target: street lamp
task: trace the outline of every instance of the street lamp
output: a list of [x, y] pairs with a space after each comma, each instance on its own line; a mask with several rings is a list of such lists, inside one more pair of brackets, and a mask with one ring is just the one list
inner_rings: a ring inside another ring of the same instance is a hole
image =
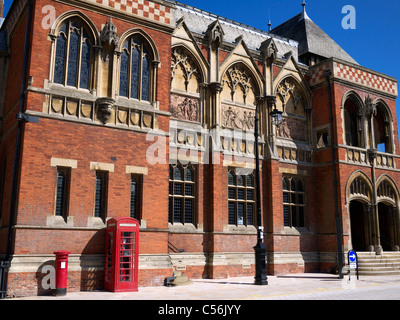
[[282, 123], [283, 120], [282, 117], [283, 112], [278, 110], [276, 106], [276, 101], [275, 97], [271, 97], [272, 103], [273, 101], [274, 109], [270, 114], [272, 120], [272, 124], [276, 125], [276, 126]]
[[[259, 121], [258, 116], [259, 102], [256, 106], [255, 119], [255, 129], [254, 133], [255, 137], [255, 150], [256, 172], [256, 201], [257, 223], [257, 243], [254, 248], [255, 252], [255, 267], [256, 271], [255, 278], [255, 285], [268, 285], [268, 281], [266, 273], [266, 264], [265, 260], [266, 256], [266, 247], [263, 243], [264, 233], [264, 229], [262, 225], [261, 210], [261, 197], [260, 178], [259, 155], [259, 145], [258, 141], [259, 137]], [[265, 98], [273, 103], [274, 109], [270, 114], [273, 125], [278, 125], [283, 122], [282, 116], [283, 112], [277, 109], [275, 101], [275, 97], [269, 96]]]
[[255, 252], [255, 285], [268, 285], [268, 282], [266, 274], [266, 264], [265, 260], [266, 256], [266, 247], [263, 243], [264, 234], [262, 225], [261, 210], [261, 199], [260, 178], [259, 155], [259, 145], [258, 141], [259, 137], [259, 121], [258, 116], [259, 102], [256, 106], [255, 117], [255, 129], [254, 133], [255, 137], [255, 150], [256, 172], [256, 201], [257, 223], [257, 243], [254, 248]]

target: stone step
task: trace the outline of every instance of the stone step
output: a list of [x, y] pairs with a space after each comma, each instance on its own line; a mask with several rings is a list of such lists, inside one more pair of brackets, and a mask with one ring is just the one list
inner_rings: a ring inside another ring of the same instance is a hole
[[381, 255], [377, 255], [373, 252], [357, 252], [358, 262], [358, 267], [359, 275], [377, 276], [381, 276], [400, 275], [400, 252], [385, 252]]

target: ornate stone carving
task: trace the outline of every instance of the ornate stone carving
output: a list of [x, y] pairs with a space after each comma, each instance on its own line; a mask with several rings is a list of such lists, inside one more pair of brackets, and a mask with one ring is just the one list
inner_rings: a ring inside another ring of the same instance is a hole
[[222, 126], [229, 128], [235, 129], [248, 130], [254, 130], [255, 115], [254, 111], [249, 110], [242, 108], [229, 106], [227, 105], [222, 105]]
[[199, 100], [195, 98], [184, 97], [176, 95], [171, 95], [171, 110], [172, 116], [178, 119], [191, 121], [198, 122], [200, 121], [200, 113]]
[[100, 99], [97, 99], [98, 110], [97, 108], [98, 114], [98, 118], [105, 124], [109, 119], [112, 114], [114, 107], [115, 100], [111, 98], [99, 98]]
[[227, 84], [231, 90], [231, 91], [232, 98], [236, 90], [237, 86], [240, 86], [243, 92], [245, 98], [250, 90], [254, 90], [254, 87], [252, 79], [243, 68], [240, 67], [236, 64], [235, 66], [229, 69], [227, 73], [227, 77], [222, 81], [222, 84]]
[[102, 42], [105, 42], [109, 44], [110, 46], [113, 42], [116, 47], [118, 45], [119, 39], [118, 34], [117, 34], [115, 25], [113, 23], [111, 18], [110, 17], [110, 21], [106, 23], [102, 30], [100, 34], [100, 38]]
[[285, 79], [282, 83], [279, 84], [278, 89], [278, 95], [281, 99], [283, 106], [284, 110], [286, 105], [289, 100], [290, 96], [290, 94], [293, 94], [296, 86], [293, 82], [292, 80]]
[[179, 47], [172, 50], [171, 69], [171, 76], [173, 80], [176, 75], [176, 71], [179, 66], [183, 73], [184, 83], [186, 92], [188, 89], [188, 85], [191, 80], [194, 76], [198, 82], [199, 78], [199, 74], [198, 69], [196, 64], [186, 52], [183, 48]]
[[365, 101], [366, 111], [369, 116], [376, 116], [377, 112], [376, 104], [373, 102], [372, 98], [368, 95], [365, 99]]

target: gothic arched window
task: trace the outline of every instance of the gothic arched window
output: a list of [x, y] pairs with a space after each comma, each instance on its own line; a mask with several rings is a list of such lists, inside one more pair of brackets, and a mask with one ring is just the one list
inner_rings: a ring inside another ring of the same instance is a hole
[[376, 109], [377, 111], [374, 117], [374, 135], [375, 147], [378, 151], [382, 152], [391, 153], [393, 152], [390, 125], [390, 118], [383, 104], [378, 103]]
[[351, 98], [346, 100], [344, 107], [344, 121], [345, 133], [346, 143], [348, 146], [361, 147], [362, 145], [361, 133], [359, 119], [358, 110], [359, 108], [356, 102]]
[[63, 22], [63, 23], [59, 29], [56, 40], [53, 83], [71, 86], [84, 89], [90, 89], [90, 77], [92, 53], [93, 42], [93, 38], [84, 23], [78, 18], [71, 18]]
[[151, 64], [154, 59], [151, 48], [145, 39], [140, 35], [133, 35], [124, 42], [120, 59], [120, 72], [119, 95], [124, 97], [131, 98], [143, 101], [150, 101], [151, 87], [150, 89], [152, 68]]

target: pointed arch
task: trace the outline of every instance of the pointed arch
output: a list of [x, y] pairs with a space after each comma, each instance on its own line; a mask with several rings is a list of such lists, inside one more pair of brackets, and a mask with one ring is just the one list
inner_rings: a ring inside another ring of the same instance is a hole
[[140, 29], [136, 28], [127, 31], [121, 36], [116, 51], [121, 53], [117, 65], [117, 72], [119, 81], [117, 91], [119, 96], [130, 99], [134, 99], [145, 102], [155, 103], [156, 95], [157, 72], [159, 60], [159, 52], [153, 40], [147, 33]]
[[362, 131], [362, 124], [361, 119], [363, 112], [364, 108], [364, 103], [358, 93], [353, 90], [350, 90], [343, 95], [341, 109], [342, 107], [342, 113], [343, 137], [345, 142], [348, 146], [361, 147], [365, 145], [364, 137]]
[[[255, 101], [256, 97], [260, 95], [262, 91], [262, 86], [260, 86], [259, 79], [256, 73], [251, 66], [250, 66], [244, 61], [240, 60], [236, 60], [229, 64], [221, 73], [221, 79], [220, 81], [223, 85], [223, 91], [226, 90], [229, 90], [230, 98], [231, 102], [235, 102], [235, 94], [237, 98], [238, 96], [237, 88], [239, 88], [243, 94], [243, 100], [240, 98], [238, 102], [246, 104], [255, 106], [256, 102]], [[226, 98], [228, 97], [227, 91], [226, 94], [221, 95]]]
[[[294, 114], [297, 107], [301, 104], [302, 109], [300, 112], [303, 117], [306, 109], [311, 109], [311, 97], [305, 84], [292, 74], [287, 74], [286, 76], [282, 77], [275, 87], [274, 90], [274, 95], [277, 99], [276, 101], [278, 109], [284, 112]], [[285, 107], [288, 105], [290, 106], [290, 110]]]
[[383, 174], [378, 178], [376, 183], [377, 187], [377, 203], [384, 202], [389, 202], [391, 205], [396, 206], [398, 201], [399, 201], [399, 190], [395, 182], [389, 175], [385, 174]]
[[85, 22], [90, 31], [93, 36], [94, 40], [94, 44], [99, 45], [100, 43], [99, 44], [100, 39], [99, 38], [100, 34], [92, 20], [85, 14], [78, 10], [72, 10], [63, 13], [58, 16], [53, 23], [50, 29], [50, 36], [56, 36], [64, 21], [73, 17], [78, 18]]
[[[193, 92], [197, 93], [200, 91], [199, 87], [205, 80], [206, 71], [203, 64], [200, 61], [200, 57], [187, 46], [183, 43], [173, 46], [171, 50], [172, 54], [171, 69], [172, 90], [176, 89], [180, 87], [184, 88], [186, 92]], [[181, 72], [181, 77], [183, 77], [183, 83], [174, 77], [179, 76], [175, 71]], [[174, 80], [178, 81], [179, 85], [174, 84]], [[195, 85], [197, 85], [196, 91], [193, 90]]]
[[155, 43], [149, 34], [142, 30], [142, 29], [137, 28], [133, 28], [126, 31], [121, 35], [120, 40], [118, 44], [117, 51], [122, 52], [124, 44], [128, 38], [135, 35], [139, 35], [144, 38], [150, 47], [155, 61], [159, 62], [160, 60], [159, 52]]
[[393, 136], [393, 117], [390, 109], [386, 102], [382, 99], [376, 99], [373, 104], [376, 108], [376, 113], [374, 116], [374, 135], [375, 147], [379, 152], [393, 153], [395, 148]]
[[61, 14], [54, 22], [50, 31], [50, 37], [52, 40], [52, 58], [49, 78], [51, 82], [56, 84], [90, 90], [94, 88], [94, 83], [93, 79], [95, 60], [94, 47], [98, 45], [99, 37], [99, 33], [91, 20], [86, 15], [79, 11], [75, 10]]
[[369, 177], [362, 171], [358, 170], [353, 173], [349, 178], [346, 185], [346, 198], [345, 205], [349, 204], [353, 200], [360, 200], [368, 203], [372, 203], [373, 190], [373, 186], [371, 181]]

